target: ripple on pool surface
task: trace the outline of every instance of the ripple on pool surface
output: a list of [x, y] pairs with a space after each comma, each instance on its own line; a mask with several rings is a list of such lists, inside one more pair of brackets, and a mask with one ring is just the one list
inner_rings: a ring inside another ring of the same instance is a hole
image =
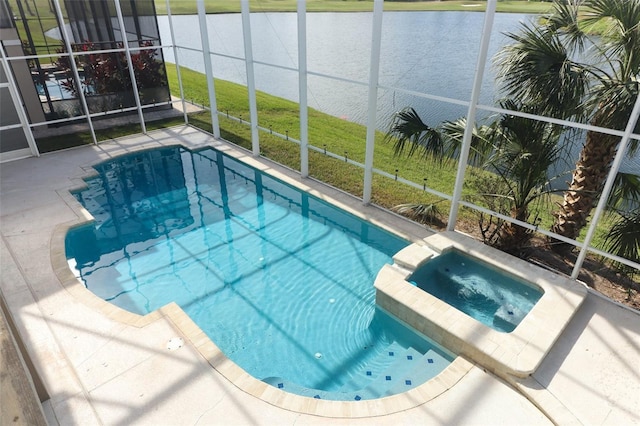
[[411, 347], [423, 354], [432, 349], [450, 361], [444, 351], [375, 308], [374, 278], [382, 266], [391, 262], [391, 256], [409, 243], [396, 236], [213, 149], [191, 152], [177, 146], [127, 155], [96, 166], [98, 175], [87, 180], [88, 189], [74, 194], [95, 217], [95, 222], [70, 231], [66, 239], [67, 256], [77, 275], [90, 291], [124, 309], [143, 315], [175, 301], [232, 361], [257, 378], [280, 377], [302, 388], [336, 392], [365, 389], [343, 387], [353, 377], [361, 373], [384, 349], [396, 342], [406, 349]]
[[497, 270], [482, 262], [461, 253], [454, 249], [443, 253], [429, 260], [412, 274], [408, 280], [422, 289], [488, 326], [500, 331], [509, 332], [514, 330], [543, 294], [541, 290], [525, 283], [505, 272]]

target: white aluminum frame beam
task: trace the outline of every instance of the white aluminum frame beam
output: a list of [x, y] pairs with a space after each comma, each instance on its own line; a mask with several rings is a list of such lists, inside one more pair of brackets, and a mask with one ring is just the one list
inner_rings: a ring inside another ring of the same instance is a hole
[[371, 203], [373, 172], [377, 108], [377, 99], [379, 79], [380, 56], [381, 48], [383, 10], [383, 0], [374, 0], [373, 18], [372, 27], [372, 38], [370, 62], [368, 93], [368, 108], [366, 138], [364, 172], [363, 195], [363, 203], [367, 204]]
[[625, 133], [621, 140], [612, 165], [606, 180], [605, 185], [600, 195], [598, 203], [594, 212], [582, 247], [576, 260], [571, 277], [573, 279], [577, 279], [596, 231], [598, 223], [607, 206], [607, 202], [615, 181], [618, 172], [626, 153], [630, 139], [637, 121], [640, 114], [640, 94], [636, 101], [625, 130]]
[[250, 123], [251, 132], [252, 152], [254, 156], [260, 156], [260, 151], [256, 93], [252, 45], [251, 28], [250, 15], [249, 0], [241, 0], [241, 13], [242, 27], [245, 57], [245, 65], [247, 77], [247, 85], [249, 101]]
[[457, 171], [451, 206], [446, 230], [451, 231], [455, 230], [460, 201], [461, 199], [464, 180], [473, 134], [473, 128], [475, 124], [476, 110], [479, 99], [491, 35], [496, 7], [496, 0], [488, 0], [486, 9], [480, 48], [468, 112], [459, 161]]
[[120, 0], [114, 0], [117, 18], [121, 33], [123, 47], [127, 58], [129, 73], [131, 81], [133, 93], [141, 126], [141, 130], [143, 134], [147, 134], [146, 126], [140, 100], [135, 72], [126, 31], [120, 3]]
[[72, 49], [70, 38], [59, 1], [60, 0], [52, 0], [58, 20], [66, 49], [69, 56], [71, 69], [77, 89], [77, 93], [86, 116], [87, 121], [94, 144], [97, 145], [98, 143], [87, 102], [82, 89], [82, 84], [77, 66], [75, 62], [75, 55]]
[[170, 5], [169, 0], [166, 0], [166, 11], [167, 15], [171, 39], [171, 44], [173, 52], [179, 88], [181, 105], [182, 103], [183, 115], [185, 124], [188, 124], [188, 118], [186, 105], [183, 86], [180, 66], [178, 56], [178, 51], [175, 39], [175, 34], [173, 25]]
[[213, 134], [215, 138], [220, 139], [220, 128], [219, 124], [216, 98], [215, 91], [215, 85], [213, 77], [211, 55], [209, 43], [209, 38], [204, 0], [196, 0], [198, 13], [204, 60], [205, 73], [207, 80], [208, 91]]
[[297, 0], [297, 24], [298, 46], [298, 68], [299, 90], [299, 110], [300, 132], [300, 172], [302, 177], [308, 177], [309, 173], [309, 152], [308, 129], [308, 82], [307, 55], [306, 0]]
[[[13, 75], [13, 71], [7, 58], [2, 44], [0, 41], [0, 50], [2, 62], [2, 66], [7, 79], [6, 87], [8, 88], [10, 95], [20, 122], [19, 125], [23, 130], [26, 139], [32, 155], [39, 157], [40, 154], [35, 141], [31, 127], [30, 128], [28, 117], [23, 105], [19, 92], [17, 89], [17, 84]], [[5, 83], [0, 83], [0, 87], [5, 87]], [[7, 129], [11, 126], [3, 126], [2, 129]]]

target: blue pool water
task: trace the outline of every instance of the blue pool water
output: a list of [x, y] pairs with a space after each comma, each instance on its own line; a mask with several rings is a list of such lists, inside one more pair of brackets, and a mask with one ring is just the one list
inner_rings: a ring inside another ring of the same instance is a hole
[[543, 294], [541, 290], [525, 283], [478, 260], [472, 258], [455, 250], [451, 250], [433, 258], [415, 271], [409, 279], [420, 288], [488, 326], [503, 332], [510, 332], [514, 330]]
[[375, 307], [374, 279], [380, 268], [409, 243], [213, 149], [192, 152], [176, 146], [129, 155], [96, 166], [97, 176], [86, 181], [88, 189], [73, 194], [95, 218], [95, 222], [72, 230], [66, 236], [67, 261], [89, 290], [108, 301], [134, 313], [146, 314], [174, 300], [229, 358], [257, 378], [290, 392], [326, 399], [368, 399], [405, 391], [438, 374], [452, 359], [452, 355]]

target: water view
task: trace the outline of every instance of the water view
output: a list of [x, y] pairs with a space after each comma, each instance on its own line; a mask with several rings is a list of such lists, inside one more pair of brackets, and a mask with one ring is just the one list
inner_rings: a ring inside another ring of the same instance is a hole
[[[469, 102], [485, 14], [476, 12], [394, 12], [384, 14], [383, 20], [380, 71], [380, 85], [421, 92], [465, 102]], [[371, 13], [307, 13], [307, 59], [309, 72], [325, 74], [362, 82], [355, 84], [313, 75], [308, 76], [308, 106], [329, 114], [362, 124], [366, 122], [366, 116], [371, 40]], [[258, 90], [298, 102], [297, 71], [293, 71], [298, 65], [297, 36], [297, 19], [295, 13], [252, 13], [251, 21], [256, 86]], [[218, 78], [247, 85], [245, 63], [237, 58], [244, 58], [241, 14], [207, 15], [209, 37], [214, 75]], [[380, 89], [378, 102], [377, 127], [385, 131], [393, 113], [407, 106], [414, 107], [425, 122], [432, 125], [466, 115], [467, 107], [418, 97], [389, 89]], [[497, 13], [495, 17], [489, 50], [489, 56], [480, 96], [480, 104], [493, 106], [499, 97], [496, 91], [491, 59], [508, 40], [504, 34], [516, 31], [521, 23], [531, 19], [536, 15]], [[173, 16], [176, 45], [201, 50], [201, 39], [197, 15]], [[181, 65], [204, 73], [203, 54], [190, 50], [180, 49], [178, 58]], [[167, 16], [157, 16], [162, 44], [169, 44], [171, 40]], [[622, 171], [640, 173], [640, 156], [623, 164]], [[567, 165], [558, 166], [557, 171], [571, 169], [580, 147], [576, 147]], [[165, 61], [176, 62], [171, 49], [164, 49]], [[275, 64], [290, 70], [263, 65], [258, 62]], [[478, 111], [479, 119], [489, 114]]]
[[[384, 15], [380, 76], [380, 85], [420, 91], [464, 101], [469, 101], [481, 35], [484, 14], [468, 12], [397, 12]], [[308, 71], [342, 77], [364, 83], [368, 83], [370, 54], [371, 13], [308, 13], [307, 18]], [[298, 66], [296, 13], [260, 13], [251, 15], [254, 60], [258, 62], [272, 63], [284, 67], [294, 68]], [[309, 75], [309, 105], [324, 112], [360, 123], [366, 121], [367, 87]], [[241, 14], [207, 15], [211, 49], [214, 53], [236, 57], [244, 57]], [[410, 104], [420, 111], [430, 112], [424, 117], [434, 121], [457, 118], [466, 112], [466, 108], [438, 103], [413, 97], [392, 91], [380, 91], [378, 121], [384, 121], [398, 108]], [[255, 69], [257, 89], [298, 102], [297, 72], [256, 64]], [[196, 15], [173, 17], [177, 45], [201, 49], [201, 42]], [[214, 55], [212, 60], [214, 72], [219, 78], [246, 85], [246, 72], [242, 61]], [[516, 30], [519, 21], [528, 19], [529, 15], [517, 14], [497, 14], [494, 36], [491, 43], [490, 54], [494, 54], [505, 42], [503, 32]], [[179, 60], [182, 65], [204, 73], [203, 58], [199, 52], [181, 50]], [[494, 96], [493, 74], [490, 72], [483, 81], [482, 103], [493, 104]], [[170, 38], [167, 16], [159, 16], [160, 35], [164, 45]], [[165, 51], [165, 60], [174, 62], [173, 51]]]

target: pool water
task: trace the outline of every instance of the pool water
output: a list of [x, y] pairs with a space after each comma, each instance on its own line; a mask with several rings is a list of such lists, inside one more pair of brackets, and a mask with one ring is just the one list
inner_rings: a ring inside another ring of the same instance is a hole
[[373, 282], [380, 268], [409, 243], [213, 149], [191, 152], [178, 146], [128, 155], [96, 166], [97, 176], [86, 181], [88, 188], [73, 194], [95, 218], [94, 223], [70, 230], [66, 238], [67, 259], [76, 276], [95, 294], [128, 311], [144, 315], [174, 300], [227, 356], [253, 376], [282, 389], [299, 394], [328, 399], [368, 399], [405, 391], [440, 373], [453, 359], [450, 353], [376, 308]]
[[416, 270], [408, 280], [415, 285], [459, 310], [488, 326], [502, 332], [510, 332], [514, 330], [543, 294], [541, 290], [496, 269], [481, 261], [472, 258], [456, 250], [451, 250], [434, 257]]

